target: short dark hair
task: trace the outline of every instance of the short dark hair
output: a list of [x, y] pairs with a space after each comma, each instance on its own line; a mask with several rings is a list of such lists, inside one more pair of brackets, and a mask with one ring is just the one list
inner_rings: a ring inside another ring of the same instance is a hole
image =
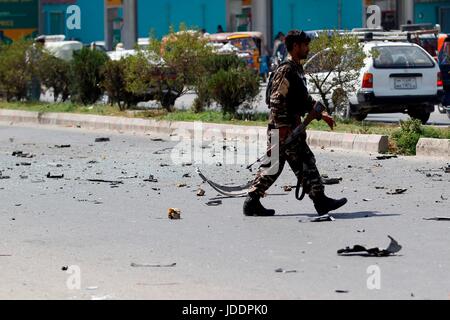
[[285, 41], [286, 47], [289, 52], [293, 50], [294, 44], [308, 43], [308, 45], [311, 41], [311, 39], [304, 31], [296, 30], [291, 30], [293, 31], [289, 31], [285, 39]]

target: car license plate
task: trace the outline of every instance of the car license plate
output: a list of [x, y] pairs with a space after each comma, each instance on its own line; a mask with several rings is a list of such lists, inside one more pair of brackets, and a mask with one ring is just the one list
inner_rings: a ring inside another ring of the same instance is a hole
[[395, 81], [395, 89], [401, 89], [399, 90], [408, 89], [417, 89], [417, 82], [415, 78], [396, 78]]

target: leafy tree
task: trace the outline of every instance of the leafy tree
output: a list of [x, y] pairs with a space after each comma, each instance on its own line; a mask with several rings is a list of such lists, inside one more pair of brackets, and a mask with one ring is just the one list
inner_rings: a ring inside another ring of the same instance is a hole
[[103, 93], [100, 85], [103, 79], [101, 69], [102, 71], [103, 66], [109, 59], [105, 53], [98, 50], [92, 50], [88, 48], [83, 48], [82, 50], [74, 52], [73, 59], [71, 63], [71, 73], [73, 81], [71, 87], [72, 99], [80, 102], [86, 105], [96, 103]]
[[364, 66], [364, 62], [366, 55], [357, 37], [349, 35], [341, 35], [335, 32], [330, 35], [326, 33], [322, 33], [319, 37], [311, 42], [310, 49], [310, 53], [312, 57], [305, 65], [305, 71], [314, 90], [320, 94], [323, 104], [328, 107], [330, 114], [334, 111], [340, 116], [344, 118], [348, 118], [350, 114], [350, 106], [346, 92], [356, 90], [359, 84], [360, 69]]

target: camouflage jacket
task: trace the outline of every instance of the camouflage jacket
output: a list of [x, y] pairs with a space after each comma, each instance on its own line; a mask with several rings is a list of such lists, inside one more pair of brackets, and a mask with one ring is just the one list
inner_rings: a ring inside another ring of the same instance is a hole
[[272, 82], [272, 88], [270, 96], [270, 123], [274, 128], [289, 127], [296, 127], [301, 121], [301, 117], [310, 112], [314, 106], [315, 102], [308, 92], [307, 86], [307, 82], [302, 65], [295, 62], [289, 56], [288, 62], [280, 66], [275, 72]]

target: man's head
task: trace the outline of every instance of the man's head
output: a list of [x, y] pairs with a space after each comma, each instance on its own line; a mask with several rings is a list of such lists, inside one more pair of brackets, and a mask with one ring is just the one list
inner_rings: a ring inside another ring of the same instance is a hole
[[310, 50], [309, 46], [311, 39], [305, 32], [297, 30], [289, 31], [285, 39], [286, 47], [289, 53], [295, 61], [299, 61], [307, 58]]

